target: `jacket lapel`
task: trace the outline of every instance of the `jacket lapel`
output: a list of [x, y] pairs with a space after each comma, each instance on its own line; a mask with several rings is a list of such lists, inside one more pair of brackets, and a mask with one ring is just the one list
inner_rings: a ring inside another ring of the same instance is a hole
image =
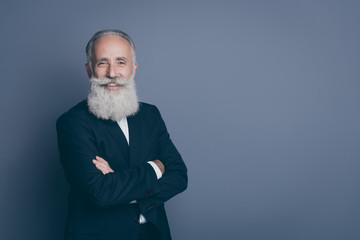
[[126, 138], [117, 122], [111, 121], [104, 121], [106, 125], [105, 129], [113, 139], [114, 141], [121, 151], [124, 157], [128, 162], [129, 160], [129, 146], [127, 142]]
[[139, 160], [140, 160], [139, 156], [141, 148], [140, 143], [141, 145], [141, 134], [143, 125], [142, 125], [141, 121], [141, 117], [137, 114], [136, 115], [128, 117], [127, 119], [128, 121], [130, 145], [130, 162], [129, 160], [130, 167], [135, 166], [137, 165]]

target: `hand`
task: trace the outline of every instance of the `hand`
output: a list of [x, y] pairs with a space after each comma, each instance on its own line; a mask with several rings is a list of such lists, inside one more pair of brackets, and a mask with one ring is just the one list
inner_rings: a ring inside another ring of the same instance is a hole
[[110, 166], [107, 161], [102, 158], [98, 156], [95, 157], [97, 158], [92, 160], [96, 167], [96, 168], [100, 170], [104, 175], [110, 172], [114, 172], [114, 171]]
[[160, 170], [163, 175], [165, 172], [165, 168], [163, 164], [160, 160], [154, 160], [153, 162], [155, 163]]

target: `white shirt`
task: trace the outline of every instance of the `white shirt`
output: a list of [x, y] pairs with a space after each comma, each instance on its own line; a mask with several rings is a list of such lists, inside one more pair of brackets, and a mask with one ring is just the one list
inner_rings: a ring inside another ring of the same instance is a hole
[[[130, 145], [129, 132], [127, 118], [125, 117], [118, 121], [117, 122], [117, 123], [121, 129], [129, 145]], [[151, 165], [156, 173], [157, 179], [160, 179], [162, 176], [161, 170], [159, 168], [154, 162], [150, 161], [146, 162]], [[141, 224], [146, 223], [147, 221], [145, 217], [141, 214], [140, 213], [139, 222]], [[129, 203], [136, 203], [136, 200], [133, 200], [133, 201]]]

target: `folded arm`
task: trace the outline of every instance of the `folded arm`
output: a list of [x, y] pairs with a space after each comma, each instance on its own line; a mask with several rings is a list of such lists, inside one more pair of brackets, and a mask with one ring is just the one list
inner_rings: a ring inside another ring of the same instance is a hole
[[[92, 160], [98, 170], [100, 170], [104, 175], [111, 172], [115, 172], [114, 171], [110, 166], [108, 162], [104, 159], [98, 156], [96, 156], [96, 158]], [[153, 162], [158, 170], [155, 170], [155, 167], [153, 167], [155, 171], [155, 172], [160, 171], [161, 172], [160, 177], [158, 175], [157, 178], [159, 179], [165, 171], [165, 167], [164, 166], [160, 160], [154, 160], [147, 163]], [[154, 165], [150, 164], [151, 165], [153, 166]]]
[[159, 191], [155, 194], [146, 198], [138, 200], [139, 205], [142, 213], [148, 218], [149, 216], [147, 214], [157, 207], [163, 205], [166, 201], [185, 190], [187, 187], [188, 180], [187, 175], [187, 169], [185, 165], [181, 156], [171, 140], [168, 132], [164, 122], [159, 112], [156, 108], [159, 119], [160, 117], [158, 129], [158, 158], [164, 165], [166, 170], [161, 179], [158, 180], [158, 187]]
[[67, 179], [72, 187], [75, 191], [83, 194], [89, 202], [100, 207], [104, 207], [121, 204], [126, 204], [135, 199], [142, 199], [158, 192], [158, 181], [155, 173], [151, 165], [145, 162], [132, 168], [121, 170], [114, 172], [109, 171], [107, 175], [98, 170], [93, 162], [94, 157], [100, 155], [98, 151], [95, 139], [90, 128], [81, 121], [71, 118], [60, 118], [57, 122], [58, 144], [60, 154], [61, 162], [63, 166]]

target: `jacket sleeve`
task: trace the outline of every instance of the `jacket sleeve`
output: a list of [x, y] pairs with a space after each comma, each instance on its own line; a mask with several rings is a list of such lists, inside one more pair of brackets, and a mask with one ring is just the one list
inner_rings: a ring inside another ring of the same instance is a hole
[[163, 176], [158, 181], [158, 186], [159, 192], [156, 194], [143, 199], [138, 200], [139, 205], [142, 213], [146, 215], [152, 210], [164, 204], [166, 201], [185, 190], [187, 187], [188, 180], [187, 175], [187, 169], [185, 165], [181, 156], [171, 140], [167, 129], [158, 109], [156, 107], [156, 111], [159, 118], [158, 125], [158, 155], [160, 162], [161, 160], [165, 167], [165, 172]]
[[74, 191], [81, 194], [91, 203], [100, 207], [105, 207], [122, 204], [127, 204], [133, 200], [145, 198], [152, 194], [159, 192], [159, 184], [155, 173], [150, 164], [144, 163], [136, 166], [132, 168], [103, 175], [95, 166], [91, 161], [99, 154], [96, 144], [95, 138], [91, 126], [81, 119], [67, 116], [63, 116], [58, 119], [56, 126], [57, 130], [58, 146], [62, 165], [67, 179]]

